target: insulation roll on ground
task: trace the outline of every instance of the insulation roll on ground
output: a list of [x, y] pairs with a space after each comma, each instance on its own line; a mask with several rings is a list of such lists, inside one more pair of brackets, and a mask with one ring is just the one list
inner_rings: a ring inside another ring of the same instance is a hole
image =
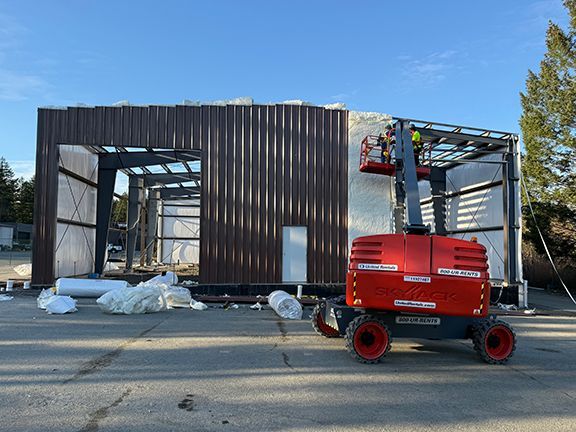
[[56, 281], [56, 294], [77, 297], [99, 297], [108, 292], [116, 289], [128, 287], [127, 281], [116, 280], [96, 279], [85, 279], [61, 278]]

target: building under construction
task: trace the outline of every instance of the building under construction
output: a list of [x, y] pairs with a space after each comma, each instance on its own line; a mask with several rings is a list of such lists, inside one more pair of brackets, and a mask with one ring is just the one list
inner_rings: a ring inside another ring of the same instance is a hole
[[[142, 233], [143, 264], [166, 263], [198, 263], [200, 284], [271, 284], [286, 283], [337, 284], [345, 282], [349, 244], [358, 235], [390, 232], [401, 229], [401, 216], [394, 204], [393, 181], [359, 171], [360, 164], [380, 156], [361, 147], [362, 136], [380, 132], [394, 118], [312, 105], [211, 105], [75, 107], [39, 110], [36, 167], [35, 240], [33, 250], [33, 285], [51, 285], [56, 277], [104, 272], [109, 247], [110, 217], [118, 171], [128, 176], [128, 219], [126, 223], [126, 268], [133, 268], [138, 232]], [[519, 172], [520, 162], [518, 137], [511, 133], [437, 123], [411, 120], [423, 138], [427, 176], [420, 180], [420, 195], [424, 218], [436, 234], [464, 238], [475, 236], [488, 248], [491, 275], [500, 290], [494, 290], [503, 302], [525, 302], [522, 280]]]

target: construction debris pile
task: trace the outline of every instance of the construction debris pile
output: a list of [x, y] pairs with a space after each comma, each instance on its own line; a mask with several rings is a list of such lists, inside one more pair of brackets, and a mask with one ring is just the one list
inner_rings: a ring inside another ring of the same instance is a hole
[[[153, 313], [176, 308], [188, 308], [194, 310], [203, 311], [208, 309], [208, 305], [193, 298], [189, 288], [195, 284], [185, 281], [179, 286], [177, 274], [169, 271], [156, 276], [135, 286], [131, 286], [124, 280], [59, 278], [56, 282], [55, 287], [42, 290], [37, 299], [38, 308], [45, 310], [50, 314], [64, 314], [78, 311], [76, 298], [96, 298], [96, 303], [104, 314], [136, 314]], [[285, 319], [302, 319], [302, 307], [299, 301], [284, 291], [276, 290], [268, 296], [268, 302], [271, 308], [281, 317]], [[225, 309], [237, 309], [238, 305], [227, 301], [221, 307]], [[263, 296], [259, 302], [249, 308], [253, 310], [262, 310]]]

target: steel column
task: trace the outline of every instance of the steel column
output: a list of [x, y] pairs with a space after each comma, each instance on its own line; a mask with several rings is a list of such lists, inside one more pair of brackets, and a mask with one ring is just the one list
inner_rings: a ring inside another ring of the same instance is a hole
[[126, 254], [126, 269], [132, 269], [136, 243], [136, 239], [138, 232], [138, 222], [140, 211], [141, 194], [143, 193], [143, 179], [132, 175], [129, 179], [127, 227]]
[[148, 189], [148, 200], [147, 204], [148, 208], [147, 215], [146, 247], [146, 265], [150, 266], [153, 262], [156, 238], [158, 219], [158, 207], [160, 199], [160, 191], [156, 189]]
[[96, 231], [95, 256], [94, 272], [100, 274], [103, 272], [107, 250], [108, 238], [108, 231], [110, 222], [116, 175], [116, 169], [104, 169], [99, 166], [98, 171], [98, 187], [97, 200]]
[[[520, 204], [517, 199], [519, 196], [519, 174], [520, 162], [518, 144], [517, 139], [512, 138], [508, 140], [508, 147], [503, 168], [503, 199], [504, 253], [504, 285], [505, 289], [503, 301], [507, 303], [519, 304], [520, 296], [520, 292], [523, 288], [520, 249], [520, 237], [521, 223]], [[526, 302], [525, 293], [522, 294], [524, 304]]]
[[433, 209], [434, 223], [435, 226], [434, 231], [436, 235], [447, 236], [446, 221], [446, 173], [445, 169], [434, 166], [431, 168], [430, 179], [430, 183]]
[[61, 112], [52, 110], [38, 109], [36, 162], [35, 176], [36, 180], [34, 196], [34, 240], [32, 246], [32, 285], [50, 285], [54, 282], [57, 233], [58, 178], [58, 168], [59, 150], [57, 144], [57, 134]]

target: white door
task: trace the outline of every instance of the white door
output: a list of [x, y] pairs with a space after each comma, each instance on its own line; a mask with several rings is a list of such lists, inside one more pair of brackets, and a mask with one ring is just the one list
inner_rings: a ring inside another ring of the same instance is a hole
[[291, 282], [307, 282], [307, 226], [284, 226], [282, 233], [283, 245], [282, 268], [282, 280], [284, 283]]

